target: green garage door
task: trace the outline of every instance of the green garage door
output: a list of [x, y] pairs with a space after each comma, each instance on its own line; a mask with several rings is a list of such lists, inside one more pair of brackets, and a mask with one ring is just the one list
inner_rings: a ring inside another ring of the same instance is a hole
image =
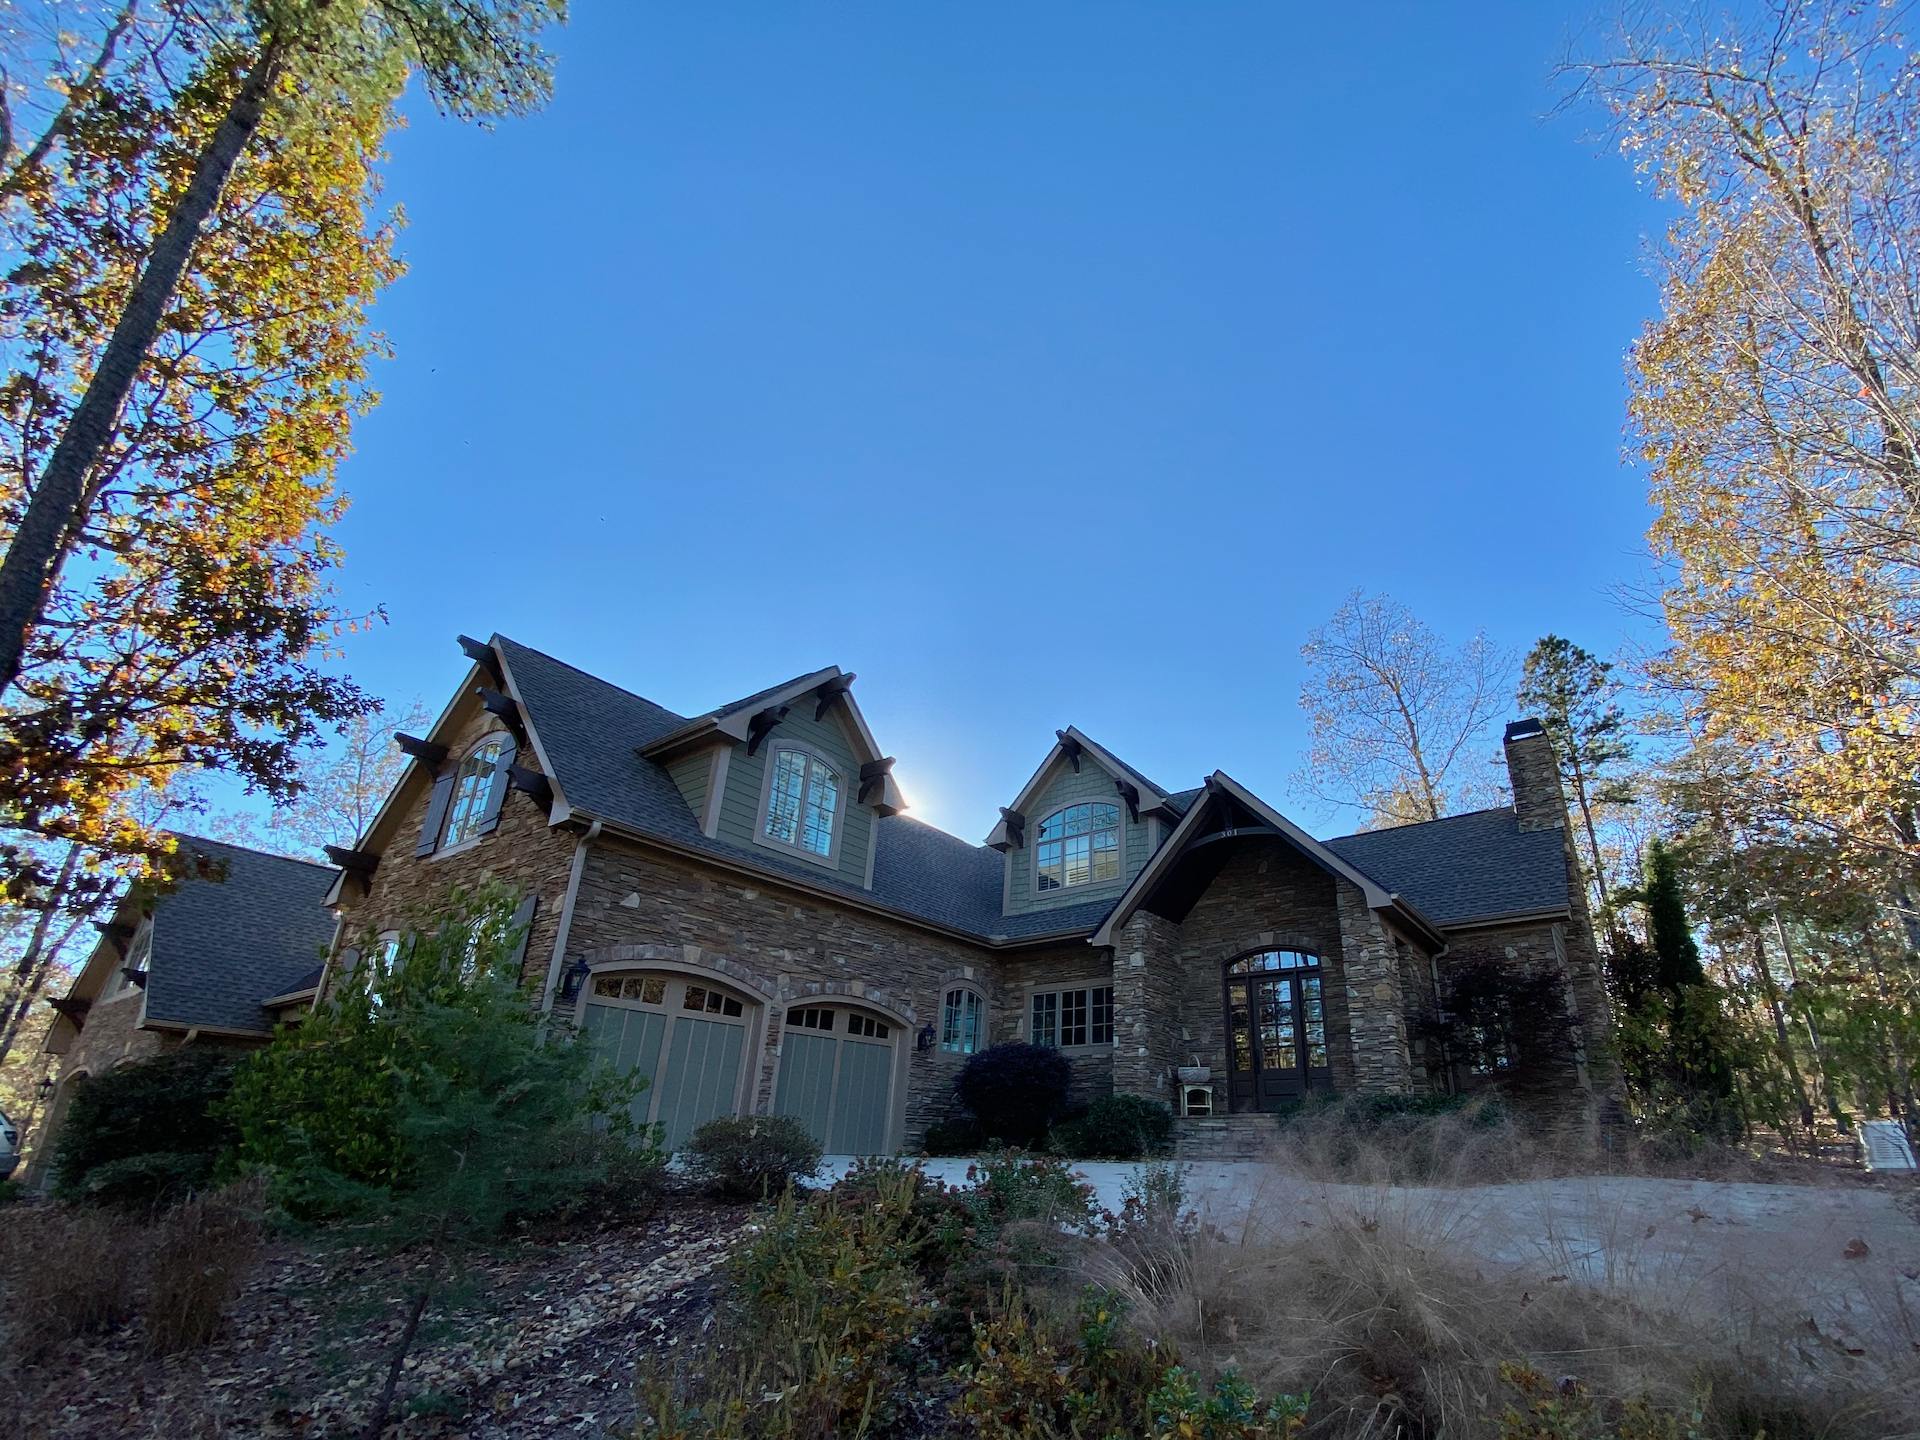
[[582, 1029], [623, 1074], [639, 1072], [649, 1082], [632, 1103], [631, 1114], [637, 1124], [660, 1124], [665, 1147], [676, 1151], [695, 1130], [712, 1119], [737, 1113], [751, 1014], [744, 998], [708, 984], [668, 974], [640, 972], [595, 976], [583, 1011]]
[[888, 1151], [896, 1038], [894, 1025], [859, 1011], [822, 1006], [808, 1006], [789, 1009], [773, 1111], [800, 1119], [830, 1154], [873, 1154]]

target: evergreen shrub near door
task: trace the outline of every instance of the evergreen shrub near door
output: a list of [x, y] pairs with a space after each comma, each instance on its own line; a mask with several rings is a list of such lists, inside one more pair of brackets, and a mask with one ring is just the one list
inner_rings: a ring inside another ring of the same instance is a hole
[[990, 1047], [969, 1057], [955, 1081], [960, 1101], [977, 1120], [986, 1139], [1030, 1148], [1041, 1142], [1055, 1121], [1065, 1113], [1071, 1074], [1067, 1059], [1056, 1049], [1017, 1041]]

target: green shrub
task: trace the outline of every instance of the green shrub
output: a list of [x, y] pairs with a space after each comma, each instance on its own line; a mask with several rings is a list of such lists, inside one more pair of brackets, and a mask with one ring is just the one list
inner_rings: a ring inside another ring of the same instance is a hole
[[236, 1059], [231, 1053], [194, 1046], [135, 1062], [89, 1080], [77, 1091], [60, 1129], [52, 1159], [55, 1195], [69, 1199], [90, 1199], [131, 1208], [154, 1208], [208, 1182], [216, 1163], [233, 1145], [237, 1133], [223, 1105], [234, 1082]]
[[966, 1114], [935, 1122], [927, 1128], [922, 1148], [928, 1156], [968, 1155], [977, 1152], [985, 1142], [985, 1135], [978, 1121]]
[[643, 1371], [640, 1384], [641, 1416], [630, 1434], [649, 1440], [747, 1440], [869, 1434], [885, 1426], [924, 1361], [915, 1341], [930, 1319], [931, 1304], [909, 1258], [922, 1249], [926, 1229], [918, 1211], [927, 1191], [919, 1179], [900, 1166], [867, 1168], [847, 1193], [802, 1197], [786, 1191], [755, 1235], [737, 1251], [728, 1268], [729, 1295], [720, 1313], [720, 1348], [687, 1356], [687, 1369], [676, 1378], [658, 1369]]
[[1092, 1234], [1097, 1210], [1091, 1186], [1076, 1177], [1064, 1162], [1055, 1157], [1008, 1150], [987, 1155], [968, 1168], [969, 1189], [961, 1193], [984, 1224], [997, 1228], [1024, 1221], [1038, 1221]]
[[1045, 1136], [1050, 1126], [1065, 1112], [1071, 1076], [1070, 1065], [1058, 1049], [1015, 1042], [992, 1046], [969, 1057], [956, 1080], [956, 1090], [963, 1105], [976, 1118], [986, 1138], [1024, 1147], [1036, 1146]]
[[821, 1146], [801, 1122], [791, 1116], [749, 1116], [719, 1118], [699, 1128], [687, 1142], [682, 1157], [692, 1178], [716, 1194], [733, 1198], [764, 1198], [817, 1173], [822, 1154]]
[[1164, 1103], [1137, 1095], [1117, 1094], [1098, 1098], [1081, 1113], [1054, 1126], [1049, 1147], [1059, 1154], [1083, 1159], [1135, 1159], [1164, 1152], [1172, 1146], [1173, 1119], [1171, 1111]]

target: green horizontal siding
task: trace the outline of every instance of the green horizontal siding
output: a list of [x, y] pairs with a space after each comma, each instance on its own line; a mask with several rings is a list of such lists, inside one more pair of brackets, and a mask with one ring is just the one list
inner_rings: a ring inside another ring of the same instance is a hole
[[697, 821], [704, 818], [713, 761], [712, 751], [704, 751], [675, 761], [668, 766], [668, 773], [680, 791]]
[[[750, 757], [744, 744], [735, 746], [729, 764], [719, 815], [718, 836], [738, 845], [754, 846], [762, 816], [758, 815], [766, 764], [782, 738], [802, 742], [829, 759], [841, 775], [841, 829], [837, 870], [842, 879], [864, 886], [874, 818], [871, 809], [857, 804], [859, 766], [843, 728], [832, 711], [821, 721], [812, 720], [812, 701], [804, 698]], [[778, 845], [772, 851], [807, 862], [806, 857]]]
[[[1148, 824], [1129, 820], [1113, 777], [1089, 755], [1083, 755], [1078, 774], [1066, 760], [1056, 764], [1037, 797], [1027, 808], [1026, 846], [1010, 852], [1013, 867], [1008, 895], [1008, 913], [1024, 913], [1077, 905], [1096, 899], [1115, 898], [1146, 863], [1149, 853]], [[1063, 806], [1085, 800], [1119, 805], [1123, 830], [1121, 875], [1114, 881], [1035, 895], [1033, 887], [1033, 846], [1041, 821]]]

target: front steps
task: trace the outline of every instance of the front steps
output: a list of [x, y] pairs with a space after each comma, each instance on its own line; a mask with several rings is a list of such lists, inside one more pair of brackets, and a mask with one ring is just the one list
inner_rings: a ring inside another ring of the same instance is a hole
[[1248, 1161], [1265, 1159], [1270, 1155], [1277, 1130], [1277, 1119], [1271, 1114], [1247, 1113], [1197, 1117], [1176, 1117], [1174, 1123], [1174, 1158], [1180, 1162], [1233, 1160]]

